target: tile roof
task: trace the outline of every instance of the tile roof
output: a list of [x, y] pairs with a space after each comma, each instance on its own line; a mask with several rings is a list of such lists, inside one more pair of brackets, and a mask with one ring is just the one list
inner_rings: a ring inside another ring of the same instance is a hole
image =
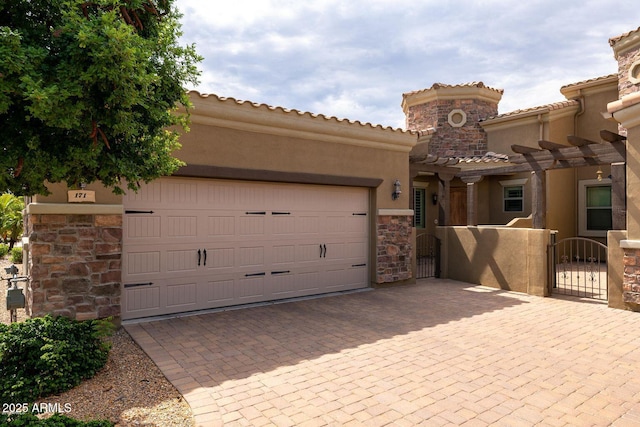
[[202, 98], [213, 98], [224, 103], [231, 103], [242, 106], [250, 106], [257, 110], [270, 111], [279, 111], [288, 115], [295, 116], [304, 116], [319, 120], [331, 121], [348, 124], [355, 125], [388, 131], [411, 134], [416, 132], [399, 128], [395, 128], [390, 126], [385, 126], [368, 122], [363, 122], [356, 120], [352, 120], [308, 112], [276, 106], [272, 106], [267, 104], [235, 99], [231, 97], [224, 97], [213, 94], [204, 94], [194, 90], [189, 90], [189, 95], [196, 95]]
[[564, 90], [577, 86], [580, 86], [592, 83], [601, 82], [611, 79], [615, 77], [617, 79], [619, 74], [615, 73], [617, 74], [611, 74], [594, 78], [589, 79], [582, 81], [569, 84], [562, 86], [560, 89], [561, 93]]
[[486, 86], [483, 82], [471, 82], [467, 83], [454, 85], [445, 84], [441, 83], [435, 83], [429, 88], [403, 93], [403, 97], [409, 96], [428, 91], [443, 88], [458, 88], [471, 87], [484, 88], [495, 91], [500, 94], [504, 93], [504, 89], [497, 89]]
[[630, 31], [618, 36], [610, 38], [609, 41], [610, 46], [612, 47], [621, 40], [635, 33], [636, 33], [640, 32], [640, 27], [638, 28]]
[[488, 163], [509, 162], [509, 156], [505, 154], [501, 154], [489, 151], [483, 155], [479, 156], [471, 156], [457, 157], [459, 163]]
[[575, 100], [567, 100], [558, 102], [530, 108], [525, 109], [521, 109], [490, 117], [482, 121], [484, 122], [489, 121], [496, 119], [499, 119], [518, 116], [528, 114], [539, 113], [557, 110], [574, 106], [578, 106], [580, 105], [579, 101]]

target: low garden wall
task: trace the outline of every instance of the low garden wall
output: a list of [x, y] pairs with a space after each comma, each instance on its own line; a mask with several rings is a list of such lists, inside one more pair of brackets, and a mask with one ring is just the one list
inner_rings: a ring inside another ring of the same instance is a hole
[[551, 231], [547, 229], [513, 228], [485, 226], [474, 227], [462, 226], [437, 227], [436, 234], [441, 240], [441, 277], [539, 296], [548, 296], [547, 279], [547, 246], [550, 240]]

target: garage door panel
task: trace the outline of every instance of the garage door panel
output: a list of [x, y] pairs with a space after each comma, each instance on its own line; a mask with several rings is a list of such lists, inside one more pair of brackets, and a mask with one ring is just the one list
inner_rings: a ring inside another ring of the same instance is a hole
[[125, 223], [125, 237], [129, 239], [136, 239], [157, 238], [161, 238], [161, 220], [160, 216], [139, 216], [127, 216]]
[[301, 272], [296, 275], [297, 280], [296, 284], [300, 290], [309, 294], [313, 294], [318, 293], [321, 289], [321, 274], [317, 271], [311, 271], [307, 272]]
[[185, 250], [170, 250], [166, 252], [166, 269], [167, 273], [196, 271], [198, 267], [198, 255], [197, 250], [190, 248]]
[[237, 281], [237, 285], [234, 289], [234, 297], [241, 303], [254, 302], [263, 300], [265, 293], [265, 281], [266, 275], [259, 273], [248, 273], [246, 276]]
[[207, 205], [212, 206], [224, 207], [228, 209], [232, 209], [236, 208], [236, 188], [224, 183], [211, 182], [206, 184]]
[[127, 252], [124, 260], [123, 271], [129, 276], [133, 276], [147, 274], [157, 274], [161, 272], [161, 252], [157, 250], [153, 251]]
[[319, 233], [320, 229], [319, 225], [320, 223], [320, 217], [317, 215], [301, 215], [296, 217], [296, 227], [295, 232], [301, 234], [315, 234]]
[[319, 263], [323, 251], [321, 243], [312, 243], [310, 244], [302, 244], [298, 245], [296, 253], [296, 262], [302, 263], [309, 262]]
[[272, 226], [271, 231], [273, 236], [286, 235], [292, 235], [292, 236], [296, 234], [296, 218], [287, 214], [282, 213], [274, 215], [272, 214]]
[[184, 208], [193, 208], [198, 207], [198, 196], [199, 184], [195, 181], [171, 180], [165, 180], [163, 183], [162, 193], [163, 197], [163, 202]]
[[167, 218], [167, 237], [182, 237], [191, 238], [198, 235], [198, 217], [194, 215], [189, 216], [183, 215], [169, 215]]
[[276, 266], [280, 266], [284, 264], [294, 264], [296, 259], [296, 245], [292, 244], [287, 245], [274, 245], [271, 251], [271, 263]]
[[244, 236], [261, 236], [265, 234], [265, 216], [245, 216], [240, 218], [239, 219], [238, 230], [238, 234]]
[[204, 252], [203, 255], [203, 266], [205, 264], [208, 270], [222, 270], [227, 269], [234, 268], [235, 260], [235, 248], [225, 247], [213, 248], [209, 247], [211, 248], [206, 249], [206, 264], [204, 258]]
[[136, 192], [129, 190], [124, 197], [124, 201], [127, 206], [151, 206], [160, 204], [162, 201], [162, 180], [158, 180], [148, 183], [143, 183], [138, 191]]
[[359, 188], [176, 178], [167, 178], [143, 187], [142, 194], [125, 198], [125, 253], [123, 257], [123, 318], [133, 318], [310, 295], [368, 286], [368, 190]]
[[218, 279], [216, 280], [208, 280], [202, 285], [200, 294], [202, 295], [201, 300], [205, 302], [202, 308], [208, 308], [229, 305], [234, 301], [234, 293], [235, 281], [232, 279]]
[[207, 219], [206, 235], [211, 237], [220, 236], [232, 236], [236, 234], [236, 217], [229, 215], [222, 216], [208, 216]]
[[169, 283], [166, 288], [167, 298], [167, 308], [172, 309], [179, 309], [179, 311], [185, 311], [197, 309], [197, 283], [194, 281], [189, 281], [182, 283]]
[[285, 298], [292, 297], [298, 291], [297, 286], [297, 279], [296, 275], [290, 272], [285, 273], [285, 272], [275, 274], [276, 278], [275, 278], [273, 286], [271, 287], [274, 298]]
[[124, 288], [126, 302], [125, 307], [126, 313], [133, 314], [133, 318], [140, 314], [143, 315], [146, 313], [154, 313], [161, 309], [160, 297], [161, 295], [160, 286], [157, 285], [153, 286], [140, 286], [133, 288]]
[[264, 255], [265, 249], [263, 246], [255, 246], [251, 247], [240, 247], [238, 250], [238, 257], [236, 265], [239, 267], [248, 267], [253, 268], [260, 267], [264, 267], [265, 261]]

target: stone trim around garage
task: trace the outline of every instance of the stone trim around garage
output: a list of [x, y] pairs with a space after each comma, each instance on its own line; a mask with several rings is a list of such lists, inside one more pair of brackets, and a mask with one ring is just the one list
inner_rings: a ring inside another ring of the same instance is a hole
[[42, 316], [46, 314], [61, 315], [80, 320], [112, 317], [119, 320], [121, 312], [120, 300], [121, 288], [123, 207], [119, 205], [29, 204], [27, 208], [25, 233], [27, 237], [25, 249], [25, 262], [30, 279], [25, 290], [27, 315], [31, 317]]
[[376, 218], [376, 277], [375, 281], [377, 285], [405, 281], [413, 278], [412, 267], [412, 260], [413, 250], [412, 243], [413, 221], [413, 210], [397, 209], [380, 209]]

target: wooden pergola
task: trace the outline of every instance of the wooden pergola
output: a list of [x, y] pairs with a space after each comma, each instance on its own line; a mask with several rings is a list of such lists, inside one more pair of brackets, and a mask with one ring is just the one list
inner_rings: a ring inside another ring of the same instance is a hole
[[603, 129], [600, 133], [602, 142], [593, 141], [574, 136], [567, 136], [568, 145], [542, 140], [538, 142], [539, 148], [524, 146], [515, 144], [511, 146], [515, 155], [505, 156], [485, 157], [482, 162], [477, 162], [470, 167], [462, 167], [460, 158], [446, 158], [430, 155], [410, 156], [411, 188], [415, 179], [422, 171], [438, 176], [439, 225], [449, 225], [449, 196], [451, 180], [457, 177], [467, 184], [467, 225], [477, 225], [477, 213], [478, 197], [476, 184], [486, 176], [507, 175], [526, 172], [532, 173], [532, 210], [533, 228], [546, 228], [546, 172], [552, 170], [601, 165], [611, 165], [613, 229], [626, 229], [626, 137]]

